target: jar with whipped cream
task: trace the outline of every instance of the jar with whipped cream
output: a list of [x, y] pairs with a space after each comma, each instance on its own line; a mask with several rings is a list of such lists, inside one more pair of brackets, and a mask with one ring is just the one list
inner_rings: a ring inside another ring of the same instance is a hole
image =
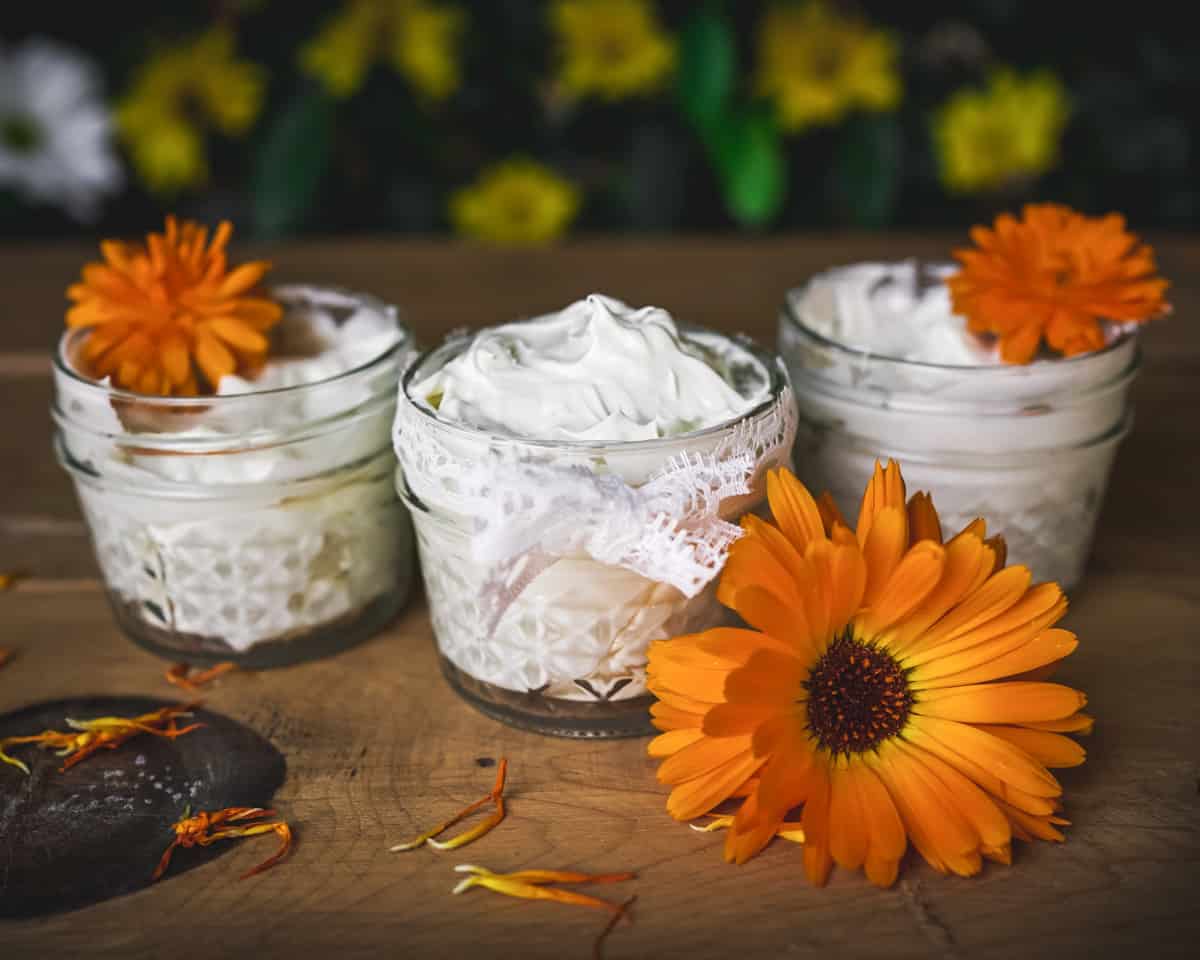
[[788, 464], [795, 426], [794, 409], [783, 364], [745, 339], [677, 325], [664, 310], [634, 308], [595, 294], [557, 313], [453, 337], [412, 364], [401, 384], [394, 439], [399, 464], [397, 487], [413, 514], [420, 562], [443, 672], [454, 689], [482, 712], [519, 727], [567, 737], [614, 737], [650, 733], [645, 671], [649, 643], [721, 624], [726, 616], [715, 597], [715, 581], [729, 546], [741, 531], [735, 520], [764, 501], [766, 469]]
[[1081, 581], [1115, 453], [1133, 420], [1129, 389], [1141, 364], [1135, 336], [1114, 328], [1104, 349], [1070, 358], [1044, 358], [1025, 365], [1003, 365], [994, 344], [967, 331], [965, 321], [953, 313], [944, 280], [955, 267], [910, 262], [864, 263], [828, 270], [788, 293], [779, 324], [779, 348], [793, 380], [800, 417], [795, 454], [798, 475], [812, 490], [829, 490], [847, 517], [854, 518], [863, 481], [878, 456], [902, 461], [910, 490], [930, 490], [948, 534], [980, 516], [988, 517], [989, 535], [1004, 535], [1010, 563], [1029, 565], [1036, 580], [1055, 580], [1067, 588]]
[[212, 397], [162, 397], [126, 392], [85, 375], [82, 354], [89, 330], [70, 331], [61, 340], [54, 365], [56, 452], [74, 481], [117, 622], [136, 643], [173, 660], [199, 664], [228, 661], [255, 668], [285, 665], [335, 652], [370, 635], [392, 618], [409, 592], [412, 561], [411, 523], [394, 490], [395, 461], [389, 440], [398, 377], [416, 352], [395, 308], [366, 295], [325, 288], [286, 286], [271, 291], [284, 310], [272, 356], [250, 377], [224, 376]]

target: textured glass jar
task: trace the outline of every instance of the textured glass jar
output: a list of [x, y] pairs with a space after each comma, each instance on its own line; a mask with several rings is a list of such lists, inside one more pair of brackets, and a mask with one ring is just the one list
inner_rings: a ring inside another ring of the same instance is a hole
[[1126, 335], [1093, 354], [1023, 365], [955, 366], [896, 359], [839, 344], [806, 327], [796, 306], [805, 289], [790, 292], [780, 318], [778, 345], [793, 381], [800, 418], [795, 451], [797, 474], [815, 493], [828, 489], [849, 519], [856, 515], [863, 486], [876, 458], [895, 458], [902, 464], [909, 491], [929, 490], [948, 534], [980, 516], [987, 520], [989, 535], [1000, 534], [1007, 539], [1009, 562], [1030, 566], [1036, 580], [1055, 580], [1067, 588], [1081, 581], [1116, 449], [1133, 422], [1128, 390], [1141, 364], [1135, 336]]
[[[794, 409], [782, 363], [752, 345], [739, 342], [766, 388], [766, 398], [736, 420], [696, 432], [659, 440], [612, 443], [537, 441], [497, 435], [443, 420], [411, 398], [407, 390], [462, 350], [468, 339], [456, 337], [413, 364], [402, 384], [396, 440], [400, 461], [396, 485], [412, 512], [422, 573], [443, 671], [453, 689], [485, 714], [522, 728], [565, 737], [617, 737], [650, 734], [645, 671], [647, 646], [654, 641], [727, 623], [727, 614], [715, 599], [715, 578], [692, 596], [619, 563], [602, 562], [583, 549], [549, 555], [534, 540], [501, 574], [476, 551], [479, 526], [454, 479], [417, 467], [406, 446], [419, 440], [446, 452], [446, 458], [465, 464], [498, 461], [518, 469], [551, 470], [550, 483], [559, 484], [566, 473], [591, 490], [595, 477], [611, 483], [614, 511], [680, 458], [720, 460], [727, 453], [747, 446], [747, 493], [720, 499], [713, 512], [729, 522], [764, 501], [766, 469], [788, 464], [794, 429]], [[604, 502], [573, 515], [568, 492], [561, 508], [583, 525], [611, 520]]]
[[398, 377], [414, 354], [410, 335], [399, 323], [395, 309], [367, 296], [328, 289], [289, 286], [272, 291], [286, 308], [281, 330], [297, 317], [316, 316], [339, 329], [367, 318], [385, 330], [374, 353], [351, 352], [346, 372], [286, 387], [195, 398], [145, 396], [122, 391], [82, 376], [72, 362], [89, 331], [69, 331], [61, 341], [55, 363], [55, 445], [59, 460], [73, 478], [116, 619], [133, 641], [169, 659], [200, 664], [228, 660], [256, 668], [278, 666], [333, 653], [369, 636], [394, 616], [410, 589], [413, 537], [407, 513], [395, 497], [390, 436]]

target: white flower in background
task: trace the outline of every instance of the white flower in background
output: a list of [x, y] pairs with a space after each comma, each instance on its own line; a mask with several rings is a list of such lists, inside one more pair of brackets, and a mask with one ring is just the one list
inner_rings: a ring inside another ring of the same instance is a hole
[[124, 179], [112, 145], [112, 121], [100, 93], [100, 76], [94, 64], [79, 54], [42, 39], [31, 39], [15, 50], [0, 45], [0, 188], [14, 188], [29, 199], [59, 205], [77, 220], [92, 220], [98, 212], [101, 195], [119, 188]]

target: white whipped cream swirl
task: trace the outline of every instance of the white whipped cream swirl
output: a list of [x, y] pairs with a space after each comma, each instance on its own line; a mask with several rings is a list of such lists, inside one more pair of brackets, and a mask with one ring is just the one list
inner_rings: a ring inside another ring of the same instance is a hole
[[528, 439], [606, 442], [636, 441], [674, 436], [725, 423], [749, 411], [766, 397], [766, 377], [760, 377], [753, 396], [744, 395], [732, 384], [723, 357], [682, 336], [669, 313], [655, 307], [632, 308], [618, 300], [594, 293], [556, 313], [486, 329], [477, 334], [464, 351], [409, 390], [415, 400], [436, 409], [439, 419], [468, 425], [484, 431]]

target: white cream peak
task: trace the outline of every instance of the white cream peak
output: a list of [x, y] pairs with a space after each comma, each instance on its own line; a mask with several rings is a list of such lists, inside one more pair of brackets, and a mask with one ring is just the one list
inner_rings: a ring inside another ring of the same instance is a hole
[[765, 376], [754, 397], [740, 394], [722, 369], [729, 357], [710, 351], [682, 335], [668, 312], [654, 306], [635, 309], [616, 299], [595, 293], [555, 313], [479, 331], [462, 352], [409, 390], [414, 399], [436, 409], [439, 419], [464, 424], [485, 431], [529, 439], [606, 442], [636, 441], [679, 435], [730, 421], [750, 410], [765, 397]]

